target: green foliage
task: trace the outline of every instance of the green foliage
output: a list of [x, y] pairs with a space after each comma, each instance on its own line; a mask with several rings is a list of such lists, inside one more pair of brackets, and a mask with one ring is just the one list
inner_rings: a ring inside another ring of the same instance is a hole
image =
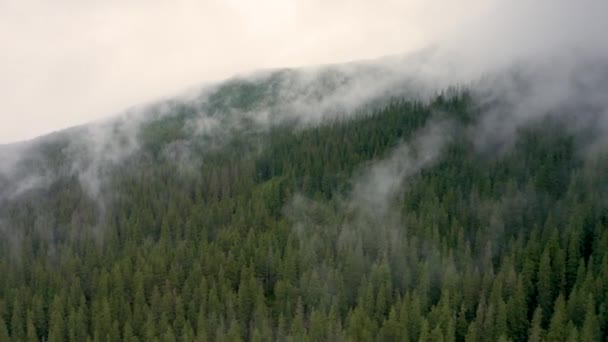
[[[193, 115], [188, 107], [144, 125], [139, 137], [143, 148], [111, 171], [105, 198], [89, 199], [75, 177], [66, 177], [45, 189], [1, 204], [2, 232], [14, 234], [0, 242], [0, 340], [58, 341], [113, 340], [144, 341], [214, 340], [371, 341], [482, 341], [603, 340], [607, 338], [608, 262], [608, 204], [605, 187], [608, 181], [608, 159], [605, 154], [583, 156], [577, 135], [565, 129], [563, 121], [549, 119], [521, 128], [511, 148], [491, 156], [478, 152], [468, 129], [478, 120], [474, 105], [467, 93], [448, 97], [443, 95], [428, 104], [398, 100], [376, 111], [349, 119], [336, 119], [311, 127], [277, 126], [249, 141], [249, 136], [234, 137], [219, 148], [207, 149], [183, 128]], [[391, 199], [389, 215], [367, 214], [348, 205], [357, 176], [436, 119], [453, 120], [456, 133], [435, 164], [412, 175], [397, 197]], [[277, 91], [272, 79], [266, 89], [234, 84], [214, 95], [218, 106], [256, 107], [259, 96]], [[185, 171], [162, 154], [167, 144], [190, 138], [192, 153], [204, 161]], [[56, 165], [63, 163], [52, 145], [47, 156]], [[239, 103], [227, 103], [229, 93], [239, 93]], [[103, 211], [95, 200], [104, 201]]]

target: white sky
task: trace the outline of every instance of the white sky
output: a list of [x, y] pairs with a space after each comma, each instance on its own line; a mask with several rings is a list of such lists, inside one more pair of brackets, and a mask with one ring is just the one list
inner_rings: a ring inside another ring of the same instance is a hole
[[425, 46], [482, 13], [493, 0], [204, 0], [0, 0], [0, 143], [17, 141], [115, 114], [130, 106], [180, 92], [198, 84], [261, 68], [296, 66], [357, 60], [413, 51]]

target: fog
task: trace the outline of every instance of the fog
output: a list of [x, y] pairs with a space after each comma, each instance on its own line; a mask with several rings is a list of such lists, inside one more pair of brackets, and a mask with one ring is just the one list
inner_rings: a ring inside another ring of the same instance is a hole
[[[128, 6], [114, 1], [92, 4], [64, 0], [51, 4], [40, 1], [3, 1], [0, 5], [0, 38], [5, 52], [0, 57], [0, 93], [3, 101], [0, 107], [0, 143], [32, 138], [51, 131], [113, 116], [132, 106], [181, 94], [186, 90], [197, 91], [202, 83], [212, 84], [236, 74], [249, 75], [254, 70], [316, 65], [366, 59], [384, 69], [373, 78], [349, 77], [356, 85], [337, 94], [334, 100], [350, 104], [364, 98], [383, 94], [394, 88], [395, 81], [407, 77], [425, 80], [432, 90], [455, 84], [467, 84], [483, 76], [512, 67], [516, 63], [535, 63], [545, 67], [556, 66], [549, 71], [566, 74], [582, 59], [607, 60], [608, 48], [604, 35], [607, 25], [603, 17], [608, 5], [602, 0], [585, 0], [575, 3], [567, 0], [513, 1], [380, 1], [372, 4], [364, 1], [286, 1], [266, 0], [261, 2], [229, 1], [130, 2]], [[555, 65], [555, 58], [574, 60], [571, 66]], [[287, 99], [290, 91], [300, 91], [301, 87], [285, 87]], [[318, 67], [307, 67], [309, 78]], [[355, 75], [354, 70], [342, 70], [349, 76]], [[374, 60], [383, 54], [395, 57]]]
[[[104, 193], [108, 171], [141, 150], [141, 127], [184, 111], [190, 113], [181, 130], [189, 136], [162, 147], [161, 156], [175, 163], [181, 171], [190, 172], [206, 162], [195, 153], [193, 141], [207, 149], [220, 148], [240, 134], [254, 137], [288, 121], [304, 127], [327, 119], [362, 114], [394, 97], [426, 101], [450, 85], [469, 88], [483, 116], [470, 127], [460, 128], [470, 135], [479, 152], [491, 154], [509, 149], [520, 127], [551, 114], [569, 120], [571, 130], [592, 129], [587, 154], [604, 146], [608, 124], [608, 42], [603, 35], [608, 26], [601, 14], [608, 13], [608, 2], [597, 0], [583, 0], [576, 4], [563, 0], [518, 1], [495, 1], [485, 5], [465, 6], [409, 3], [406, 7], [392, 2], [378, 8], [387, 12], [386, 27], [380, 15], [363, 27], [385, 38], [372, 36], [348, 30], [372, 8], [359, 1], [343, 14], [346, 4], [315, 7], [296, 2], [293, 6], [274, 3], [255, 8], [256, 21], [247, 22], [245, 2], [225, 7], [213, 2], [204, 8], [188, 3], [179, 8], [182, 14], [159, 27], [157, 21], [135, 20], [136, 27], [154, 32], [142, 49], [150, 58], [127, 53], [108, 75], [116, 78], [98, 82], [109, 70], [76, 63], [63, 64], [62, 71], [50, 78], [46, 64], [28, 71], [38, 75], [29, 79], [12, 70], [0, 83], [0, 90], [8, 100], [1, 105], [2, 129], [18, 134], [23, 126], [33, 134], [98, 118], [94, 123], [27, 142], [0, 147], [0, 200], [12, 200], [38, 189], [46, 189], [62, 177], [75, 177], [89, 198], [96, 201], [102, 214], [107, 202]], [[385, 158], [364, 169], [352, 180], [354, 192], [345, 199], [344, 212], [356, 208], [382, 214], [377, 220], [400, 219], [391, 217], [387, 203], [407, 186], [408, 177], [433, 163], [454, 129], [450, 123], [436, 122], [419, 132], [412, 141], [404, 142]], [[323, 41], [311, 48], [306, 42], [310, 30], [298, 31], [288, 23], [282, 37], [300, 47], [284, 54], [274, 49], [274, 39], [258, 45], [249, 40], [247, 54], [237, 48], [240, 35], [247, 36], [245, 28], [224, 23], [236, 11], [247, 27], [274, 37], [277, 29], [262, 22], [275, 10], [299, 23], [300, 6], [311, 21], [317, 12], [326, 20], [345, 17], [342, 34], [328, 35], [338, 40], [348, 36], [354, 46], [340, 54], [329, 48], [333, 41]], [[219, 24], [212, 44], [191, 44], [204, 27], [177, 27], [192, 29], [189, 35], [180, 35], [169, 26], [178, 17], [189, 23], [197, 17], [188, 11], [194, 7], [200, 11], [219, 11], [229, 17], [216, 17], [204, 25]], [[158, 14], [175, 9], [165, 2], [151, 6], [141, 3], [120, 11], [102, 4], [96, 10], [124, 23], [141, 9]], [[421, 15], [410, 24], [424, 30], [426, 38], [414, 44], [401, 26], [394, 27], [400, 9]], [[187, 60], [176, 59], [160, 68], [153, 54], [170, 51], [183, 57], [180, 43], [192, 50]], [[323, 64], [404, 51], [408, 53], [347, 63]], [[108, 46], [98, 51], [114, 51], [112, 38], [121, 34], [105, 32]], [[62, 2], [62, 6], [74, 6], [85, 15], [92, 10], [81, 4]], [[26, 115], [30, 111], [57, 121], [51, 124]], [[160, 42], [176, 42], [175, 50], [157, 46], [156, 33]], [[3, 3], [9, 12], [25, 8], [16, 3]], [[203, 82], [214, 77], [221, 78], [246, 70], [221, 82]], [[297, 69], [273, 67], [322, 63]], [[67, 48], [56, 61], [66, 62], [64, 54], [76, 52]], [[80, 77], [90, 77], [90, 85], [83, 87]], [[207, 59], [204, 48], [212, 46], [212, 58]], [[46, 87], [39, 81], [42, 74], [48, 77]], [[125, 32], [135, 40], [137, 29]], [[95, 94], [93, 98], [83, 97], [79, 91]], [[63, 26], [52, 32], [60, 34], [69, 28]], [[202, 72], [204, 68], [214, 69], [215, 74]], [[297, 196], [294, 203], [309, 203]], [[226, 29], [233, 35], [220, 37]], [[15, 121], [16, 116], [31, 124]], [[31, 8], [45, 9], [40, 3]], [[54, 98], [48, 103], [44, 96]]]
[[235, 74], [267, 68], [291, 67], [358, 60], [414, 51], [483, 10], [489, 2], [478, 0], [453, 1], [389, 0], [376, 1], [262, 0], [199, 1], [177, 0], [81, 2], [70, 0], [48, 2], [37, 0], [1, 0], [0, 5], [0, 41], [3, 52], [0, 57], [0, 143], [27, 139], [59, 129], [107, 117], [134, 105], [174, 95], [203, 82], [219, 81]]

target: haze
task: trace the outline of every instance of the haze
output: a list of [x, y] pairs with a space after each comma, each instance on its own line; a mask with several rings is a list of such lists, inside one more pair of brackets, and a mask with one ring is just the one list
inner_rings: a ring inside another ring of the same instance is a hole
[[443, 54], [436, 60], [428, 61], [425, 72], [448, 82], [460, 81], [523, 59], [532, 58], [546, 65], [555, 52], [571, 54], [571, 59], [608, 59], [607, 21], [608, 3], [604, 0], [510, 0], [401, 0], [368, 1], [364, 0], [208, 0], [152, 1], [0, 0], [0, 144], [27, 139], [59, 129], [115, 115], [132, 106], [177, 94], [207, 83], [259, 69], [335, 63], [413, 52], [431, 46], [441, 46]]
[[0, 0], [0, 117], [0, 143], [27, 139], [56, 130], [113, 115], [131, 106], [175, 94], [194, 86], [261, 68], [289, 67], [348, 61], [409, 52], [425, 46], [442, 34], [481, 12], [487, 2], [476, 0], [423, 1], [307, 0], [256, 0], [150, 1]]

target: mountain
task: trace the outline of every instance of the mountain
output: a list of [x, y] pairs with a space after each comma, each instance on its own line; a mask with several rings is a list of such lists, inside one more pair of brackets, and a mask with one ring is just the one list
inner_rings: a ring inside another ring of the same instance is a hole
[[608, 337], [608, 147], [605, 135], [608, 124], [608, 69], [603, 61], [559, 59], [552, 64], [518, 64], [469, 81], [435, 78], [421, 62], [433, 56], [429, 50], [419, 55], [304, 69], [271, 70], [234, 78], [180, 97], [138, 107], [112, 119], [63, 131], [27, 142], [0, 147], [0, 340], [95, 341], [213, 340], [300, 341], [447, 340], [451, 341], [604, 340]]

